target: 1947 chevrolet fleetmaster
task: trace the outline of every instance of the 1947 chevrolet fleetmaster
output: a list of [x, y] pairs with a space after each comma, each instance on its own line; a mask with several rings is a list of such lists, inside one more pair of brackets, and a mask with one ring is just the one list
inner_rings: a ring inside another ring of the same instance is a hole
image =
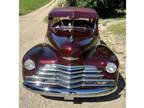
[[110, 94], [117, 90], [117, 84], [119, 73], [118, 74], [119, 61], [115, 55], [100, 38], [98, 31], [98, 15], [96, 11], [92, 9], [86, 8], [82, 8], [71, 7], [67, 8], [56, 8], [51, 11], [48, 16], [48, 22], [49, 22], [47, 31], [46, 40], [43, 44], [39, 44], [30, 49], [24, 56], [22, 61], [23, 69], [23, 77], [24, 81], [23, 84], [25, 88], [39, 94], [47, 96], [58, 97], [63, 97], [67, 100], [72, 100], [75, 98], [79, 98], [96, 97], [105, 96]]

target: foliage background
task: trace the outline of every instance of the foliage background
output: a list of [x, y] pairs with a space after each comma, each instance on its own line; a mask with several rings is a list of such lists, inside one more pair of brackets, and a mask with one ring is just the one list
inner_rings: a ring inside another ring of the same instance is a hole
[[126, 2], [126, 0], [67, 0], [68, 4], [68, 6], [84, 7], [87, 7], [92, 8], [96, 10], [100, 16], [100, 17], [104, 18], [113, 17], [121, 17], [125, 16]]

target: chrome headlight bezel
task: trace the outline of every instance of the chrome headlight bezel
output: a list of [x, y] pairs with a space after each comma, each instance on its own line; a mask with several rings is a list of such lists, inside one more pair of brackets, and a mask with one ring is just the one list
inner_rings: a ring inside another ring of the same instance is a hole
[[24, 65], [25, 69], [30, 70], [36, 69], [35, 68], [36, 66], [34, 61], [30, 59], [27, 59], [24, 63]]
[[109, 73], [115, 73], [117, 69], [117, 67], [115, 63], [110, 62], [108, 63], [107, 63], [106, 67], [106, 71]]

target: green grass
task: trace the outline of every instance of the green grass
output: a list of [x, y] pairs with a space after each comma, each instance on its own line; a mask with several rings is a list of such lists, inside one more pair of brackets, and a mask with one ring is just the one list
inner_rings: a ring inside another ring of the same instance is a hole
[[121, 21], [123, 22], [119, 22], [115, 24], [113, 24], [108, 27], [108, 31], [110, 31], [114, 33], [112, 34], [121, 35], [125, 35], [126, 33], [126, 21]]
[[24, 15], [38, 8], [39, 8], [44, 5], [51, 1], [52, 0], [20, 0], [19, 7], [20, 8], [19, 11], [19, 15]]

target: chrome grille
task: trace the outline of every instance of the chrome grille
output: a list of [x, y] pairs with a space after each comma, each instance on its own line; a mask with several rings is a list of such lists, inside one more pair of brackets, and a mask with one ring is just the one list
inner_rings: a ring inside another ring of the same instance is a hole
[[26, 82], [38, 85], [47, 84], [56, 85], [71, 89], [74, 88], [76, 88], [84, 86], [113, 86], [114, 82], [114, 80], [106, 79], [103, 78], [104, 75], [103, 75], [101, 70], [98, 70], [96, 66], [88, 65], [73, 66], [69, 66], [57, 64], [46, 64], [48, 65], [41, 66], [37, 72], [37, 74], [32, 76], [26, 76]]

